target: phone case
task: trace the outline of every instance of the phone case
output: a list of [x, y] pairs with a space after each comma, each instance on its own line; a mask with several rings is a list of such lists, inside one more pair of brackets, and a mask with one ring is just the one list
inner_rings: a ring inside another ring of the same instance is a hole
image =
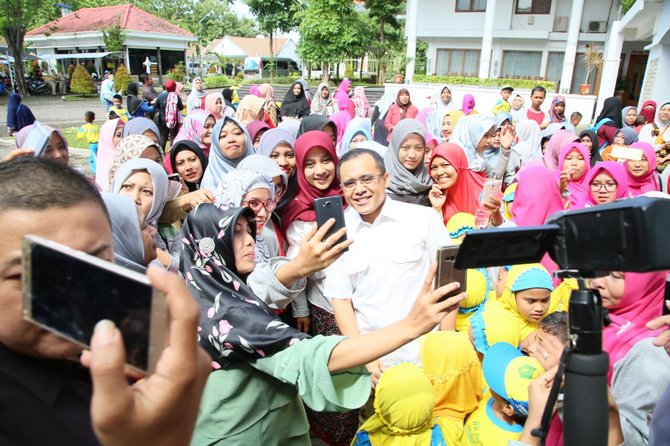
[[491, 196], [496, 196], [500, 193], [502, 181], [500, 180], [487, 180], [484, 184], [482, 194], [482, 202], [485, 202]]
[[460, 284], [460, 288], [448, 294], [445, 298], [466, 291], [466, 285], [467, 270], [455, 268], [455, 263], [459, 248], [458, 246], [446, 246], [438, 249], [437, 254], [437, 258], [438, 268], [435, 280], [435, 288], [438, 288], [452, 282], [457, 282]]
[[[335, 218], [335, 224], [329, 229], [324, 238], [324, 242], [333, 234], [342, 228], [346, 227], [343, 210], [342, 200], [340, 196], [330, 196], [332, 197], [318, 198], [314, 200], [314, 206], [317, 224], [319, 228], [331, 218]], [[336, 244], [343, 242], [347, 240], [346, 234], [338, 240]]]

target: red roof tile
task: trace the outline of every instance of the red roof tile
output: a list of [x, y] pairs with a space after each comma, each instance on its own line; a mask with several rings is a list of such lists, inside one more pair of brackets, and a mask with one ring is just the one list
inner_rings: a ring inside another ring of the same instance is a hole
[[193, 36], [193, 34], [156, 16], [149, 13], [131, 4], [92, 8], [83, 8], [32, 30], [26, 33], [26, 35], [69, 33], [93, 31], [98, 31], [103, 28], [118, 24], [124, 30], [173, 34], [187, 36]]

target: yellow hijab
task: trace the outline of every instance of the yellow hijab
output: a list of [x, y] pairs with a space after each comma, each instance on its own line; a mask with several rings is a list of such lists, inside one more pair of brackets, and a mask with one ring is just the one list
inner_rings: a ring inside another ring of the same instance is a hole
[[438, 417], [436, 422], [440, 427], [447, 445], [455, 445], [460, 444], [465, 418], [477, 408], [482, 397], [482, 371], [480, 362], [468, 337], [462, 333], [443, 331], [429, 333], [420, 339], [420, 359], [423, 370], [435, 389], [436, 401], [433, 414]]
[[388, 369], [382, 374], [376, 389], [374, 404], [375, 413], [362, 425], [351, 445], [369, 444], [362, 440], [366, 433], [370, 444], [377, 446], [400, 446], [431, 445], [431, 441], [435, 424], [433, 413], [435, 405], [435, 392], [429, 380], [420, 368], [410, 363], [400, 363]]
[[468, 330], [469, 326], [469, 319], [482, 305], [486, 301], [490, 288], [487, 271], [481, 267], [477, 269], [468, 269], [466, 273], [467, 274], [466, 297], [461, 303], [457, 315], [456, 326], [456, 330], [460, 332], [464, 332]]

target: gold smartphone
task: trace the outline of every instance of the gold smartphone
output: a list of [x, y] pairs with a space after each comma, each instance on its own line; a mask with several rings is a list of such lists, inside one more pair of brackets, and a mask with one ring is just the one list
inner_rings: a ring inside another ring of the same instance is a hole
[[452, 282], [457, 282], [461, 285], [458, 289], [448, 294], [444, 299], [462, 292], [465, 292], [467, 283], [466, 285], [467, 269], [455, 269], [455, 260], [460, 246], [444, 246], [437, 249], [437, 265], [438, 263], [437, 273], [435, 277], [435, 287], [436, 289]]

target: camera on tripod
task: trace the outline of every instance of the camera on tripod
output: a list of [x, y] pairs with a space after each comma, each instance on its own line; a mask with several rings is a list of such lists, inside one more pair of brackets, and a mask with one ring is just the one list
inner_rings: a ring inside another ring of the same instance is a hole
[[[461, 269], [539, 262], [547, 253], [559, 267], [558, 278], [577, 277], [581, 286], [571, 294], [568, 314], [570, 349], [565, 357], [565, 401], [564, 408], [565, 444], [577, 446], [584, 445], [594, 446], [607, 444], [608, 422], [607, 377], [609, 358], [602, 350], [602, 332], [604, 313], [599, 292], [587, 288], [585, 279], [598, 276], [610, 271], [649, 272], [670, 269], [670, 239], [666, 233], [664, 222], [670, 222], [670, 200], [646, 197], [632, 199], [575, 211], [562, 212], [551, 216], [544, 226], [490, 229], [471, 232], [465, 237], [457, 255], [455, 267]], [[543, 418], [543, 431], [539, 431], [540, 437], [547, 431], [549, 408]], [[552, 390], [552, 398], [556, 397], [560, 383], [557, 379]], [[553, 402], [551, 397], [546, 406], [553, 409]]]

